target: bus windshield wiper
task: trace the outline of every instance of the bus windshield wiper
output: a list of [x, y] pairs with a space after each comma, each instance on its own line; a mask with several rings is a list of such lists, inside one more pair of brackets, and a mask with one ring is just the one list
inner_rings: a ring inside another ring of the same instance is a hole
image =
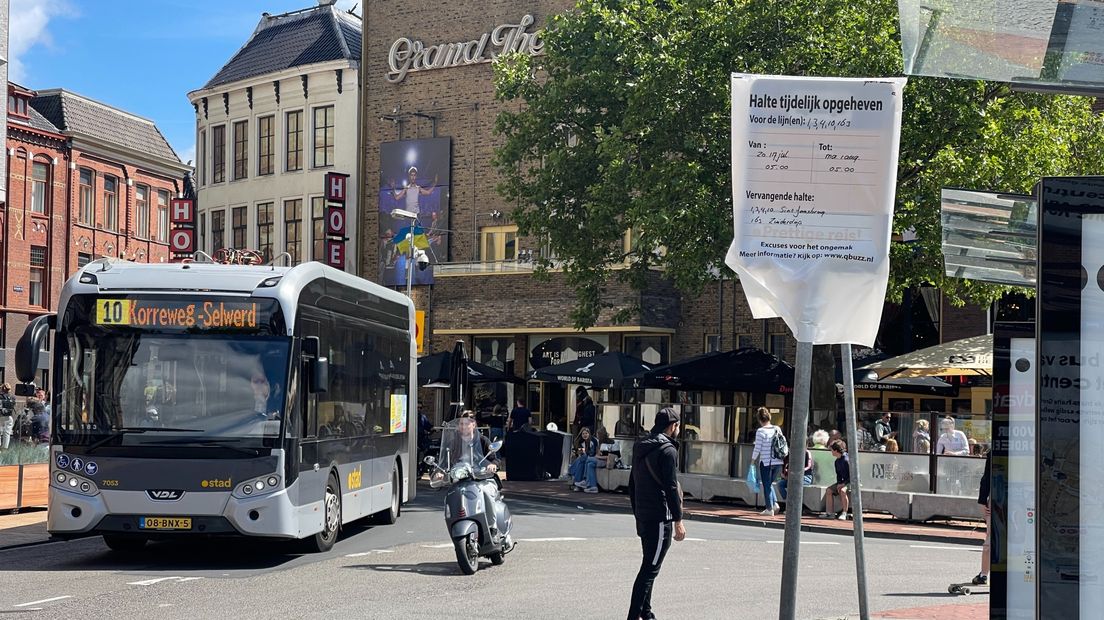
[[141, 434], [147, 432], [203, 432], [199, 429], [170, 428], [156, 427], [123, 427], [118, 429], [114, 432], [96, 441], [87, 448], [86, 453], [90, 453], [109, 442], [122, 437], [128, 434]]

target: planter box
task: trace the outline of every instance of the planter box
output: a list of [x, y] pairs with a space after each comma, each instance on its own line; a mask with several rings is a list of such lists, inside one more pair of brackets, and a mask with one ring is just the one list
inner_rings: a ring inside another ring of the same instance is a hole
[[17, 510], [25, 507], [38, 506], [46, 506], [48, 501], [49, 469], [49, 464], [30, 464], [28, 465], [10, 465], [0, 466], [0, 510]]

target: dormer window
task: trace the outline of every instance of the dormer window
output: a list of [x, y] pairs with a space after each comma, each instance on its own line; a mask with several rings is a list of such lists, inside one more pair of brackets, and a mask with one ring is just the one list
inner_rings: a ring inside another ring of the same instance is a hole
[[9, 82], [8, 87], [8, 114], [14, 116], [29, 119], [30, 100], [35, 96], [35, 92]]
[[29, 108], [28, 98], [18, 95], [9, 95], [8, 100], [8, 113], [12, 115], [27, 118], [29, 117], [28, 106]]

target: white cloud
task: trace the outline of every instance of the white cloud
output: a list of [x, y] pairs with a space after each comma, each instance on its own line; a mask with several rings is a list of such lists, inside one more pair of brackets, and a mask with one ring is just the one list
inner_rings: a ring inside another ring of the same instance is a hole
[[23, 60], [24, 55], [34, 47], [40, 45], [48, 47], [52, 45], [53, 41], [48, 30], [49, 23], [54, 17], [75, 15], [75, 11], [66, 0], [11, 0], [9, 12], [9, 79], [16, 82], [23, 82], [26, 78], [26, 66]]
[[366, 0], [337, 0], [336, 6], [338, 9], [347, 11], [355, 6], [356, 7], [355, 11], [358, 15], [362, 14], [361, 7]]

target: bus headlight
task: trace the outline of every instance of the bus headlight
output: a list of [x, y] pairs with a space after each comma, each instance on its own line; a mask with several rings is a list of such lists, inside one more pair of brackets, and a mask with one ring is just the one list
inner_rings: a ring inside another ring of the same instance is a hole
[[99, 492], [97, 487], [94, 482], [83, 477], [75, 475], [62, 471], [57, 471], [54, 475], [52, 486], [71, 492], [89, 496], [94, 496]]
[[268, 475], [248, 480], [242, 483], [235, 489], [234, 495], [238, 497], [254, 496], [271, 493], [277, 491], [280, 485], [280, 477], [276, 475]]

